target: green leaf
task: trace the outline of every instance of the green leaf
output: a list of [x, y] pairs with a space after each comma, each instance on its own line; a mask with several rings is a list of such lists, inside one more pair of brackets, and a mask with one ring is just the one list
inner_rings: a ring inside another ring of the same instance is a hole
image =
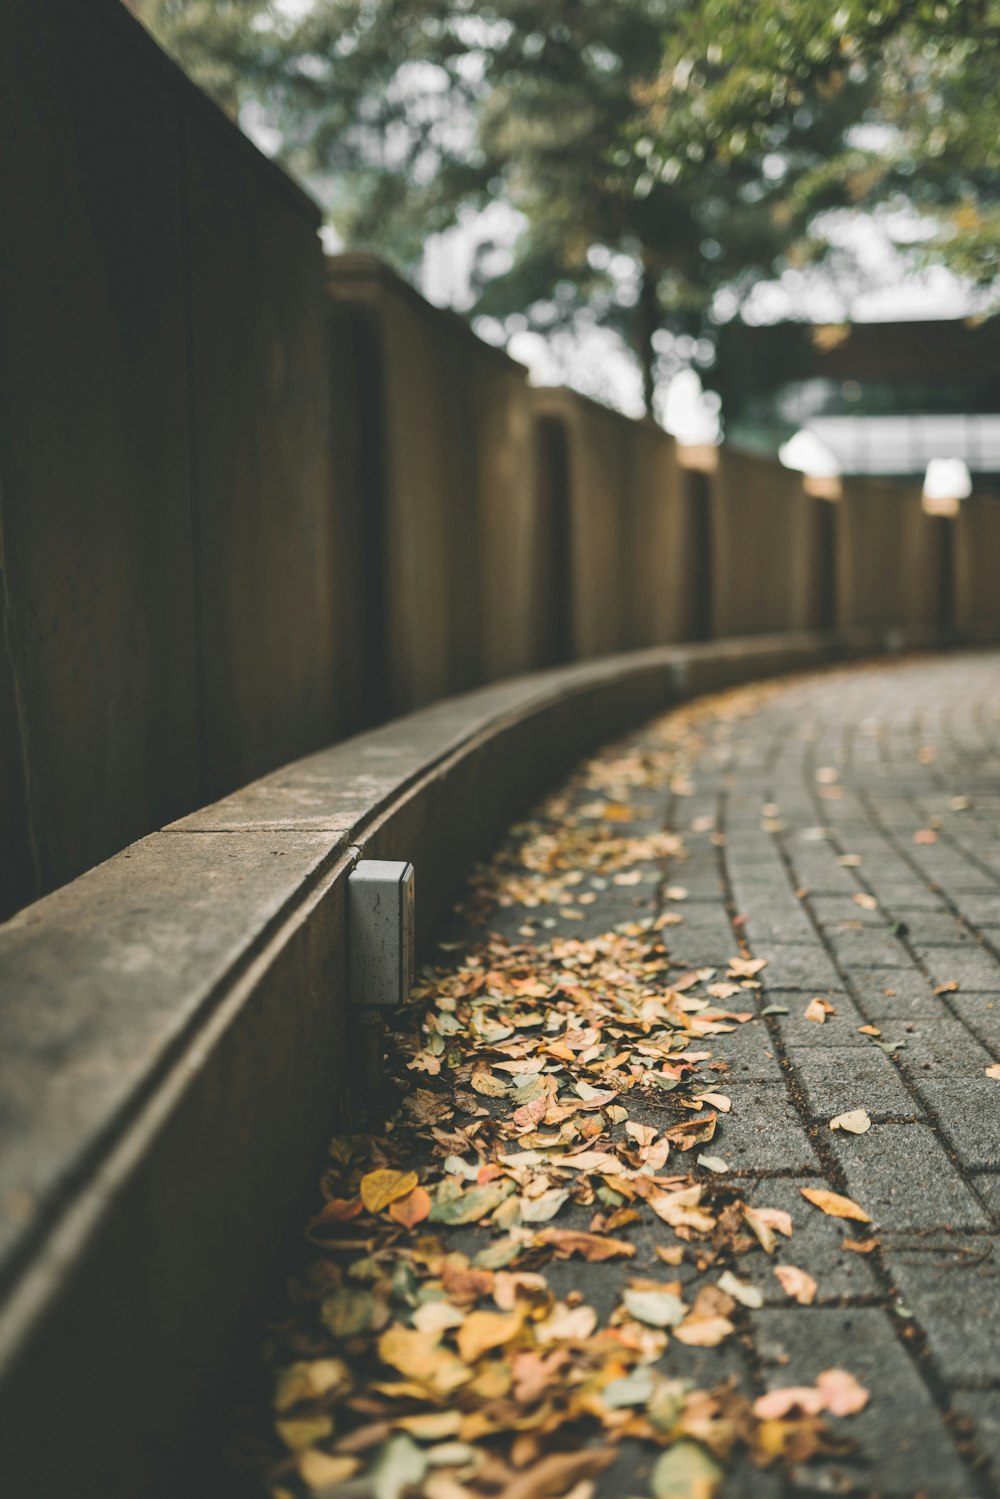
[[457, 1225], [477, 1222], [494, 1211], [515, 1189], [514, 1183], [508, 1179], [473, 1188], [458, 1195], [444, 1196], [440, 1191], [429, 1215], [429, 1221]]
[[629, 1313], [639, 1321], [647, 1325], [662, 1328], [676, 1327], [683, 1319], [687, 1310], [679, 1298], [674, 1293], [666, 1291], [644, 1291], [626, 1290], [623, 1294], [623, 1302]]
[[347, 1339], [369, 1329], [375, 1309], [374, 1299], [368, 1291], [349, 1286], [337, 1289], [323, 1299], [320, 1312], [322, 1322], [335, 1337]]
[[681, 1441], [662, 1455], [652, 1471], [652, 1492], [656, 1499], [710, 1499], [717, 1491], [723, 1479], [723, 1471], [703, 1448], [690, 1441]]

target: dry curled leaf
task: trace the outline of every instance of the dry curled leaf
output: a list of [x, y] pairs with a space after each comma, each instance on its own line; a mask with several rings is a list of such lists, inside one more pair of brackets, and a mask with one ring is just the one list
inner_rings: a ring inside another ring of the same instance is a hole
[[632, 1258], [635, 1254], [635, 1247], [626, 1241], [607, 1238], [602, 1235], [567, 1229], [546, 1229], [536, 1236], [535, 1242], [552, 1248], [557, 1258], [569, 1258], [576, 1253], [587, 1261], [593, 1263], [615, 1258]]
[[866, 1407], [870, 1397], [869, 1392], [847, 1371], [836, 1367], [819, 1373], [816, 1381], [817, 1387], [823, 1397], [826, 1409], [832, 1416], [843, 1417], [855, 1414]]
[[778, 1264], [773, 1267], [774, 1273], [788, 1296], [802, 1305], [811, 1305], [817, 1293], [817, 1283], [813, 1277], [798, 1267]]
[[828, 1190], [800, 1187], [801, 1195], [826, 1214], [830, 1216], [867, 1223], [872, 1221], [869, 1215], [849, 1198]]
[[870, 1130], [872, 1122], [865, 1109], [857, 1109], [834, 1117], [830, 1122], [830, 1130], [840, 1130], [857, 1135], [863, 1134]]
[[755, 1400], [752, 1409], [755, 1416], [762, 1420], [781, 1420], [797, 1410], [806, 1415], [818, 1415], [823, 1411], [825, 1404], [823, 1394], [814, 1386], [790, 1386], [775, 1389]]
[[805, 1019], [821, 1025], [824, 1024], [828, 1015], [834, 1015], [836, 1012], [832, 1004], [821, 997], [812, 997], [803, 1013]]

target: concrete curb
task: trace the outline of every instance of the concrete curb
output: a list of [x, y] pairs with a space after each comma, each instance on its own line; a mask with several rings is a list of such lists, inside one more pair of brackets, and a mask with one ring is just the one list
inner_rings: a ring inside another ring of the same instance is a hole
[[[761, 637], [641, 651], [515, 678], [433, 706], [294, 763], [142, 840], [0, 926], [0, 1088], [5, 1100], [0, 1160], [0, 1468], [37, 1499], [64, 1492], [195, 1494], [199, 1414], [207, 1410], [249, 1311], [261, 1302], [349, 1092], [345, 879], [358, 855], [411, 859], [417, 870], [418, 937], [429, 938], [471, 864], [526, 804], [592, 746], [684, 698], [742, 681], [934, 640], [930, 633], [867, 631]], [[52, 1411], [58, 1411], [59, 1443], [51, 1441]]]

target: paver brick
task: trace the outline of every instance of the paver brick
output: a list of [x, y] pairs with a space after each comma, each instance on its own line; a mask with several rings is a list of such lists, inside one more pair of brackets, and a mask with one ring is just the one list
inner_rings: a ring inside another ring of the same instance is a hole
[[971, 1170], [993, 1169], [1000, 1164], [1000, 1082], [985, 1078], [944, 1079], [918, 1074], [914, 1078], [914, 1086], [925, 1103], [930, 1114], [939, 1121], [943, 1134], [965, 1168]]
[[956, 1233], [919, 1238], [901, 1236], [899, 1241], [883, 1243], [883, 1256], [889, 1273], [905, 1303], [927, 1335], [933, 1357], [945, 1379], [956, 1384], [1000, 1380], [1000, 1249], [996, 1238], [983, 1235], [964, 1237]]
[[940, 997], [935, 995], [929, 982], [919, 970], [912, 966], [908, 969], [896, 968], [865, 968], [853, 970], [850, 977], [862, 1009], [874, 1020], [890, 1019], [906, 1022], [916, 1018], [936, 1021], [945, 1013]]
[[849, 1137], [842, 1132], [831, 1132], [831, 1148], [843, 1172], [849, 1196], [868, 1212], [878, 1228], [921, 1229], [949, 1226], [955, 1228], [974, 1229], [988, 1225], [985, 1212], [946, 1153], [943, 1144], [927, 1123], [874, 1124], [867, 1134]]
[[850, 1422], [849, 1434], [860, 1446], [856, 1461], [834, 1460], [817, 1471], [813, 1466], [796, 1470], [795, 1480], [801, 1487], [834, 1493], [858, 1486], [861, 1492], [887, 1495], [924, 1493], [928, 1499], [970, 1499], [977, 1490], [955, 1451], [942, 1418], [908, 1353], [903, 1349], [888, 1313], [877, 1307], [843, 1308], [803, 1307], [792, 1310], [765, 1309], [757, 1315], [758, 1339], [768, 1386], [812, 1383], [823, 1368], [844, 1367], [866, 1387], [876, 1393], [864, 1411]]
[[882, 1051], [872, 1046], [832, 1046], [790, 1047], [787, 1054], [792, 1066], [793, 1075], [812, 1118], [828, 1120], [838, 1114], [857, 1108], [865, 1108], [873, 1118], [880, 1116], [908, 1116], [922, 1113], [922, 1106], [906, 1086], [894, 1065]]
[[767, 958], [767, 967], [763, 974], [766, 989], [807, 989], [821, 993], [838, 987], [840, 981], [837, 971], [818, 942], [796, 944], [783, 944], [771, 943], [762, 945], [757, 955]]

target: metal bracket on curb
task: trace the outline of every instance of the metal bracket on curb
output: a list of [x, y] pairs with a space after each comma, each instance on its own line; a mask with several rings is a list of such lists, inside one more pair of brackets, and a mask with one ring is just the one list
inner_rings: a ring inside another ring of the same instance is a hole
[[386, 1016], [407, 999], [413, 980], [414, 958], [414, 869], [410, 862], [360, 859], [348, 876], [348, 958], [350, 1007], [361, 1029], [362, 1068], [367, 1086], [377, 1086], [381, 1077], [382, 1029]]

